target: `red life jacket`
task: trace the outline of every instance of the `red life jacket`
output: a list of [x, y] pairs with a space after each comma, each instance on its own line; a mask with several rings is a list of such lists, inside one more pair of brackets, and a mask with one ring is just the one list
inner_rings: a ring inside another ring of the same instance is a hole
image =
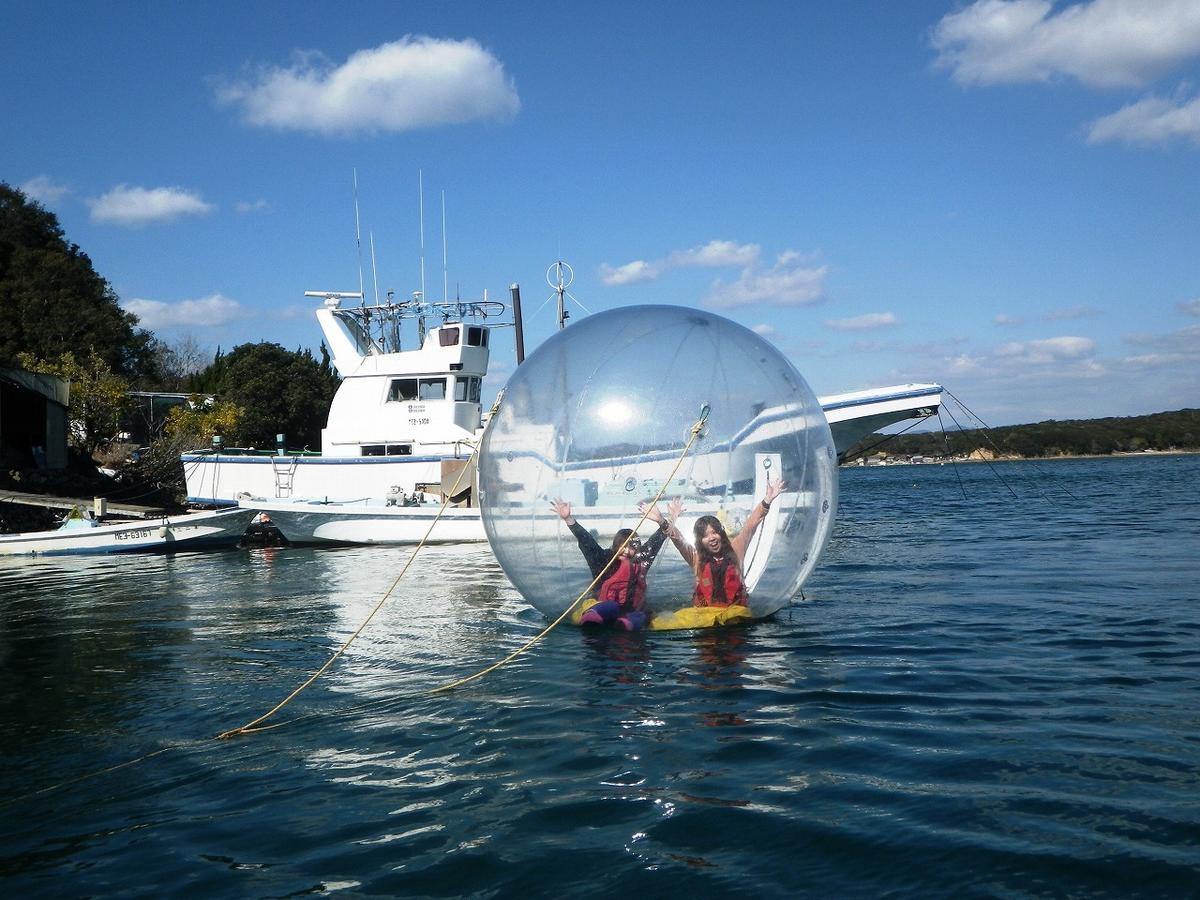
[[643, 607], [646, 588], [645, 576], [648, 565], [634, 562], [622, 556], [610, 573], [600, 585], [597, 596], [598, 602], [616, 600], [625, 609], [639, 610]]
[[697, 607], [725, 607], [739, 605], [747, 605], [748, 595], [736, 560], [732, 555], [719, 559], [706, 562], [701, 567], [693, 597], [693, 604]]

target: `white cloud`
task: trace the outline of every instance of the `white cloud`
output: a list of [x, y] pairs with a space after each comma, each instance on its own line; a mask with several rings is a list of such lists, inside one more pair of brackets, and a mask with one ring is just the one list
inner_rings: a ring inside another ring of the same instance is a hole
[[70, 188], [45, 175], [39, 175], [19, 185], [18, 189], [28, 197], [44, 205], [56, 203], [71, 192]]
[[843, 331], [858, 331], [891, 327], [898, 324], [898, 318], [891, 312], [872, 313], [844, 319], [826, 320], [824, 324], [831, 329]]
[[618, 267], [613, 267], [607, 264], [602, 264], [600, 268], [600, 278], [602, 283], [607, 286], [618, 286], [656, 279], [659, 273], [658, 267], [643, 260], [636, 260]]
[[204, 298], [179, 301], [174, 303], [143, 299], [134, 299], [121, 303], [126, 310], [138, 316], [141, 325], [151, 330], [175, 326], [217, 326], [246, 317], [249, 313], [241, 304], [218, 293]]
[[1035, 365], [1082, 358], [1093, 353], [1095, 349], [1095, 342], [1089, 338], [1073, 336], [1063, 336], [1026, 342], [1010, 342], [998, 347], [995, 352], [995, 357], [1025, 365]]
[[187, 215], [202, 215], [210, 212], [216, 207], [204, 201], [198, 193], [177, 187], [143, 188], [120, 184], [100, 197], [88, 201], [91, 208], [91, 220], [96, 223], [126, 226], [137, 226], [154, 223], [167, 223]]
[[617, 286], [656, 279], [666, 271], [676, 268], [709, 268], [753, 265], [759, 257], [762, 248], [754, 244], [740, 245], [729, 241], [713, 240], [706, 244], [681, 251], [673, 251], [663, 258], [655, 261], [636, 260], [618, 267], [614, 267], [606, 263], [600, 266], [600, 279], [607, 286]]
[[672, 253], [666, 260], [667, 267], [709, 267], [748, 266], [753, 264], [759, 257], [762, 248], [755, 244], [739, 245], [729, 241], [714, 240], [702, 246]]
[[1190, 0], [1094, 0], [1057, 6], [1047, 0], [980, 0], [943, 17], [933, 30], [932, 43], [939, 54], [934, 65], [951, 70], [953, 78], [964, 85], [1046, 81], [1056, 76], [1068, 76], [1095, 87], [1143, 85], [1200, 53], [1200, 3]]
[[265, 199], [259, 199], [254, 201], [238, 201], [235, 205], [235, 210], [241, 214], [246, 214], [254, 212], [263, 211], [269, 208], [269, 205]]
[[352, 54], [342, 65], [336, 65], [319, 53], [300, 54], [290, 68], [264, 66], [250, 78], [218, 87], [218, 101], [239, 107], [244, 121], [252, 125], [333, 134], [359, 132], [399, 132], [484, 119], [509, 121], [519, 112], [520, 102], [514, 82], [494, 56], [472, 39], [454, 40], [408, 35], [398, 40]]
[[[1146, 348], [1151, 352], [1122, 358], [1121, 363], [1134, 371], [1144, 371], [1154, 369], [1167, 369], [1179, 373], [1187, 373], [1192, 382], [1191, 393], [1195, 396], [1195, 372], [1200, 370], [1200, 325], [1192, 325], [1174, 332], [1157, 335], [1144, 334], [1126, 336], [1125, 341], [1135, 346]], [[1194, 401], [1189, 400], [1189, 405], [1194, 405]]]
[[1200, 316], [1200, 298], [1180, 303], [1177, 306], [1178, 311], [1186, 315]]
[[704, 300], [706, 307], [725, 308], [762, 303], [781, 306], [810, 305], [822, 301], [825, 296], [824, 283], [828, 270], [828, 266], [808, 267], [800, 254], [788, 251], [777, 257], [775, 265], [768, 269], [756, 264], [744, 269], [737, 280], [729, 283], [719, 280], [714, 282]]
[[1176, 139], [1184, 139], [1200, 145], [1200, 96], [1189, 100], [1173, 100], [1152, 96], [1132, 103], [1109, 115], [1094, 120], [1089, 127], [1087, 139], [1090, 144], [1118, 141], [1132, 145], [1146, 145], [1161, 144]]
[[1014, 317], [1003, 314], [997, 314], [994, 318], [994, 324], [1001, 326], [1010, 327], [1019, 326], [1025, 324], [1025, 319], [1020, 317]]
[[765, 323], [761, 323], [752, 326], [751, 330], [757, 334], [764, 337], [770, 337], [777, 334], [777, 329], [772, 325]]

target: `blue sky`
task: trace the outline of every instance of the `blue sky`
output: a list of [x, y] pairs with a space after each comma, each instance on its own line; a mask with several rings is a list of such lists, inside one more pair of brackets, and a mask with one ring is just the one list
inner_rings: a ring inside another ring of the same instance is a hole
[[[521, 283], [529, 346], [555, 328], [545, 269], [561, 256], [576, 270], [571, 292], [592, 311], [642, 303], [696, 304], [756, 329], [785, 352], [819, 394], [911, 381], [940, 381], [992, 424], [1143, 413], [1200, 405], [1200, 2], [1187, 0], [850, 3], [393, 3], [17, 3], [6, 8], [0, 33], [0, 176], [49, 207], [130, 309], [165, 341], [190, 336], [207, 348], [260, 340], [315, 347], [320, 340], [305, 289], [358, 289], [352, 173], [357, 170], [366, 288], [372, 293], [369, 241], [374, 240], [380, 289], [406, 294], [419, 287], [418, 171], [425, 184], [427, 296], [442, 297], [441, 195], [446, 195], [449, 294], [506, 299], [510, 282]], [[512, 370], [508, 331], [493, 345], [493, 387]]]

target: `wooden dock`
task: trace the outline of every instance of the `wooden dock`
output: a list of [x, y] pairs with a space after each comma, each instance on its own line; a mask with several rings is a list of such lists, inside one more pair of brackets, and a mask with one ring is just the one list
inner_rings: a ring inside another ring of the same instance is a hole
[[6, 490], [0, 490], [0, 502], [67, 510], [77, 507], [86, 511], [95, 510], [97, 499], [103, 500], [106, 515], [121, 517], [144, 518], [156, 518], [167, 514], [163, 508], [144, 506], [99, 498], [71, 498]]

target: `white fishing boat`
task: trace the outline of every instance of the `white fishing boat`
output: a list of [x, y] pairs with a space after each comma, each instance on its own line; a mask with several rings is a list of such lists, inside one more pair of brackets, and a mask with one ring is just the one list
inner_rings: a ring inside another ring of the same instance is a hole
[[52, 530], [0, 535], [0, 555], [52, 555], [120, 553], [188, 550], [236, 544], [258, 511], [248, 508], [235, 508], [212, 511], [199, 511], [148, 519], [107, 524], [77, 513], [69, 516], [59, 528]]
[[[502, 320], [506, 305], [490, 299], [426, 303], [418, 292], [410, 301], [365, 305], [361, 293], [306, 292], [324, 302], [316, 314], [341, 382], [330, 409], [319, 452], [286, 451], [283, 440], [275, 451], [225, 447], [217, 437], [212, 447], [182, 454], [190, 504], [217, 507], [237, 505], [267, 512], [284, 535], [293, 542], [410, 543], [422, 540], [446, 497], [451, 502], [429, 539], [435, 543], [486, 540], [477, 507], [473, 455], [488, 420], [481, 403], [481, 387], [488, 368], [490, 335], [496, 327], [517, 327], [518, 362], [522, 354], [518, 289], [513, 285], [513, 322]], [[907, 384], [820, 397], [839, 454], [843, 454], [862, 438], [890, 424], [936, 414], [943, 389], [937, 384]], [[752, 453], [778, 429], [787, 426], [788, 410], [764, 409], [747, 425], [735, 448], [715, 448], [697, 461], [700, 482], [723, 483], [731, 451]], [[603, 506], [610, 488], [627, 480], [621, 469], [633, 459], [613, 458], [601, 470], [572, 472], [580, 504]], [[664, 478], [677, 453], [639, 454], [636, 465], [641, 479]], [[411, 349], [403, 346], [401, 326], [406, 320], [416, 322], [417, 338]]]

